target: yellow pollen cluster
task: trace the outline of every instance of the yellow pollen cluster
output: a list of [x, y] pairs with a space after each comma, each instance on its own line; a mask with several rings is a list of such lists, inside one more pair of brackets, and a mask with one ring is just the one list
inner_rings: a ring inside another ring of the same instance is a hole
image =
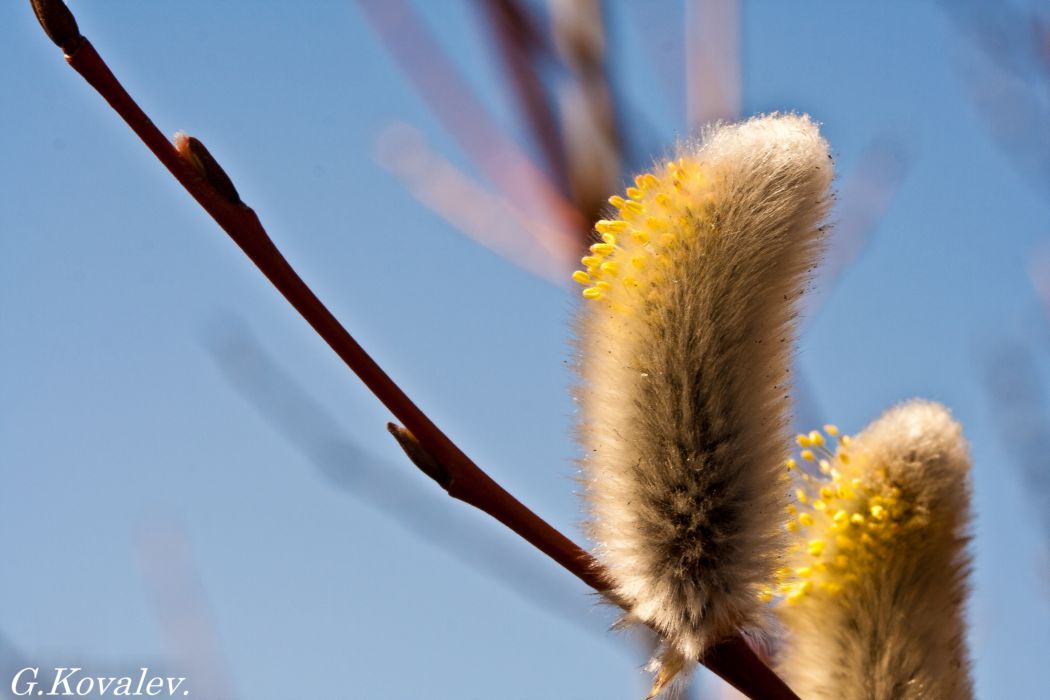
[[765, 601], [776, 599], [790, 605], [810, 596], [836, 595], [877, 569], [898, 534], [920, 523], [897, 487], [887, 476], [886, 472], [862, 453], [851, 454], [846, 450], [851, 445], [849, 436], [839, 436], [836, 426], [826, 425], [823, 430], [797, 435], [796, 442], [801, 449], [798, 460], [790, 458], [785, 464], [788, 478], [794, 485], [794, 502], [788, 506], [785, 526], [790, 539], [786, 566], [778, 570], [775, 583], [759, 590], [759, 598]]
[[617, 310], [631, 309], [631, 301], [653, 300], [658, 297], [661, 283], [672, 273], [674, 250], [711, 228], [709, 206], [713, 196], [710, 178], [699, 162], [686, 158], [666, 163], [662, 174], [646, 173], [635, 178], [635, 186], [626, 188], [626, 197], [612, 196], [608, 200], [618, 213], [615, 218], [599, 220], [594, 227], [600, 239], [590, 246], [590, 253], [580, 260], [584, 268], [573, 273], [572, 279], [584, 286], [583, 295], [586, 299], [604, 300]]

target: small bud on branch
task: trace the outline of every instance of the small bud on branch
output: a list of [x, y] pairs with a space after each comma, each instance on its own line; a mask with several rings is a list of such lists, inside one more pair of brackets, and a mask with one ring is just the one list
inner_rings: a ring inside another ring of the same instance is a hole
[[76, 20], [66, 4], [60, 0], [31, 0], [32, 7], [37, 19], [50, 39], [67, 54], [72, 53], [82, 39]]
[[424, 473], [440, 485], [446, 492], [451, 485], [452, 479], [447, 470], [442, 466], [428, 453], [422, 447], [412, 434], [404, 428], [393, 423], [387, 423], [387, 430], [397, 441], [410, 460]]
[[177, 151], [215, 190], [230, 202], [236, 204], [241, 203], [239, 195], [231, 179], [206, 148], [199, 140], [182, 132], [176, 132], [174, 142]]

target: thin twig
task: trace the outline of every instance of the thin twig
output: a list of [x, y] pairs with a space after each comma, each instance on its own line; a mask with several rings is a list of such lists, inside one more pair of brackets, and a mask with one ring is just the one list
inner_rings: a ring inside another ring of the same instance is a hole
[[[477, 4], [485, 16], [491, 31], [490, 39], [510, 80], [517, 103], [527, 121], [527, 125], [548, 166], [548, 170], [555, 183], [563, 187], [569, 184], [561, 179], [566, 171], [564, 150], [557, 120], [537, 65], [542, 58], [553, 56], [550, 47], [545, 44], [536, 20], [523, 5], [515, 0], [481, 0]], [[589, 229], [589, 219], [584, 225]]]
[[[44, 29], [66, 53], [66, 61], [98, 91], [164, 165], [361, 380], [405, 426], [440, 477], [439, 481], [451, 496], [475, 506], [503, 523], [595, 590], [608, 594], [609, 582], [603, 567], [590, 555], [518, 501], [468, 458], [407, 396], [349, 334], [288, 263], [263, 228], [253, 210], [238, 199], [228, 178], [200, 142], [184, 136], [178, 148], [168, 141], [117, 80], [89, 41], [78, 34], [75, 23], [64, 22], [61, 35], [54, 31], [57, 18], [73, 18], [61, 0], [31, 0]], [[729, 683], [753, 699], [798, 700], [788, 687], [762, 663], [742, 638], [733, 637], [711, 649], [705, 662]]]
[[550, 219], [545, 223], [569, 240], [575, 241], [583, 225], [571, 203], [496, 124], [475, 92], [406, 0], [357, 0], [364, 15], [438, 119], [484, 176], [506, 197], [523, 210], [530, 209]]
[[[558, 90], [558, 109], [565, 146], [567, 169], [564, 176], [581, 217], [590, 224], [598, 219], [608, 206], [606, 197], [622, 185], [623, 146], [616, 106], [615, 83], [609, 79], [606, 47], [611, 41], [605, 19], [607, 11], [598, 0], [549, 0], [553, 46], [568, 74]], [[593, 230], [588, 226], [579, 242], [583, 250], [593, 243]]]
[[431, 147], [421, 132], [406, 124], [393, 124], [382, 131], [377, 140], [377, 161], [386, 169], [398, 178], [404, 188], [418, 201], [472, 240], [499, 255], [511, 264], [555, 285], [564, 286], [570, 282], [570, 275], [581, 254], [578, 242], [567, 238], [549, 227], [549, 222], [535, 216], [498, 192], [494, 192], [463, 169], [455, 165]]
[[717, 120], [734, 120], [739, 118], [742, 107], [740, 37], [741, 8], [738, 0], [711, 2], [703, 0], [688, 0], [685, 6], [687, 129], [694, 130]]

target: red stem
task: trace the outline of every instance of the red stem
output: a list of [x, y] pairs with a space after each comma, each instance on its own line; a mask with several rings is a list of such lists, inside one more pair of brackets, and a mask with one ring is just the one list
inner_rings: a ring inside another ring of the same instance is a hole
[[605, 587], [596, 571], [596, 563], [592, 557], [518, 501], [477, 466], [423, 413], [351, 336], [293, 269], [266, 233], [253, 210], [242, 204], [236, 204], [219, 195], [194, 168], [187, 163], [120, 84], [89, 41], [85, 40], [67, 60], [110, 104], [176, 178], [229, 235], [270, 281], [347, 365], [452, 476], [449, 493], [476, 506], [498, 519], [593, 588]]

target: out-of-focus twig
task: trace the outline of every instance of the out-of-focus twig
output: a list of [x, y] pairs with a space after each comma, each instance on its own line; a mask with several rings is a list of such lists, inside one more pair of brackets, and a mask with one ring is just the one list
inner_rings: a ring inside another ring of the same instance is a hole
[[394, 174], [415, 198], [476, 242], [498, 254], [513, 264], [556, 285], [566, 284], [578, 251], [576, 244], [548, 227], [543, 219], [534, 219], [500, 195], [489, 191], [428, 146], [422, 134], [408, 125], [396, 124], [384, 130], [377, 141], [377, 157], [380, 164]]
[[[803, 323], [808, 325], [817, 317], [849, 268], [857, 262], [869, 245], [886, 211], [901, 185], [910, 166], [910, 150], [904, 142], [892, 136], [884, 134], [873, 139], [844, 179], [837, 199], [840, 204], [835, 213], [836, 223], [833, 227], [827, 253], [804, 304]], [[807, 432], [812, 426], [824, 423], [816, 392], [797, 358], [793, 367], [794, 428], [799, 432]]]
[[996, 0], [946, 0], [940, 4], [978, 51], [968, 63], [965, 77], [978, 113], [985, 121], [994, 140], [1021, 173], [1044, 195], [1050, 189], [1050, 131], [1045, 127], [1050, 121], [1050, 22], [1045, 6], [1023, 9], [1015, 3]]
[[534, 140], [546, 162], [548, 172], [555, 186], [561, 189], [567, 184], [559, 179], [565, 171], [565, 157], [557, 122], [540, 73], [541, 63], [551, 61], [552, 53], [538, 20], [527, 6], [517, 0], [479, 0], [476, 4], [491, 30], [491, 43], [500, 60], [513, 88], [513, 93]]
[[580, 248], [590, 244], [590, 224], [599, 218], [609, 193], [619, 189], [621, 172], [623, 145], [616, 112], [616, 101], [608, 74], [606, 58], [607, 33], [603, 7], [598, 0], [549, 0], [554, 43], [559, 56], [570, 73], [559, 85], [557, 91], [566, 158], [565, 177], [580, 215], [589, 224]]
[[16, 673], [27, 666], [25, 654], [7, 637], [4, 631], [0, 630], [0, 673], [4, 679], [13, 679]]
[[1047, 329], [1050, 330], [1050, 242], [1040, 247], [1032, 256], [1028, 269], [1029, 276], [1040, 300], [1047, 323]]
[[[61, 48], [72, 47], [65, 60], [93, 86], [107, 101], [171, 173], [221, 227], [367, 387], [401, 421], [422, 447], [448, 474], [446, 493], [491, 515], [592, 588], [609, 596], [607, 573], [594, 558], [518, 501], [482, 470], [425, 415], [361, 347], [301, 279], [268, 236], [252, 209], [240, 201], [232, 201], [214, 174], [215, 161], [198, 140], [182, 137], [177, 151], [129, 95], [87, 39], [82, 37], [60, 43]], [[798, 698], [755, 654], [741, 636], [734, 636], [712, 647], [701, 661], [729, 682], [753, 698]], [[33, 0], [43, 27], [50, 32], [49, 23], [62, 12], [69, 14], [61, 0]]]
[[572, 240], [583, 225], [574, 208], [520, 149], [511, 142], [491, 118], [483, 105], [416, 14], [408, 0], [359, 0], [358, 4], [384, 43], [445, 127], [456, 139], [466, 154], [501, 194], [521, 209], [529, 209], [550, 220], [545, 223]]
[[742, 106], [741, 54], [740, 39], [740, 6], [738, 0], [686, 0], [685, 13], [685, 30], [687, 121], [690, 130], [695, 130], [707, 123], [719, 120], [734, 120], [740, 117]]
[[238, 696], [201, 583], [189, 551], [189, 544], [183, 532], [173, 526], [157, 526], [142, 530], [138, 544], [140, 559], [150, 591], [153, 595], [154, 607], [170, 652], [179, 664], [178, 668], [192, 678], [195, 694], [202, 694], [212, 700], [233, 700]]
[[1001, 441], [1017, 467], [1026, 493], [1034, 504], [1036, 515], [1041, 519], [1046, 543], [1050, 546], [1050, 405], [1047, 394], [1048, 382], [1041, 376], [1029, 351], [1020, 343], [1005, 339], [999, 341], [980, 358], [983, 364], [986, 391]]
[[909, 170], [911, 161], [911, 149], [904, 140], [889, 134], [882, 134], [873, 139], [861, 154], [855, 166], [845, 175], [837, 198], [839, 203], [834, 215], [835, 222], [825, 260], [817, 275], [813, 290], [806, 302], [805, 321], [811, 322], [838, 285], [847, 269], [856, 263], [870, 243], [880, 223]]

